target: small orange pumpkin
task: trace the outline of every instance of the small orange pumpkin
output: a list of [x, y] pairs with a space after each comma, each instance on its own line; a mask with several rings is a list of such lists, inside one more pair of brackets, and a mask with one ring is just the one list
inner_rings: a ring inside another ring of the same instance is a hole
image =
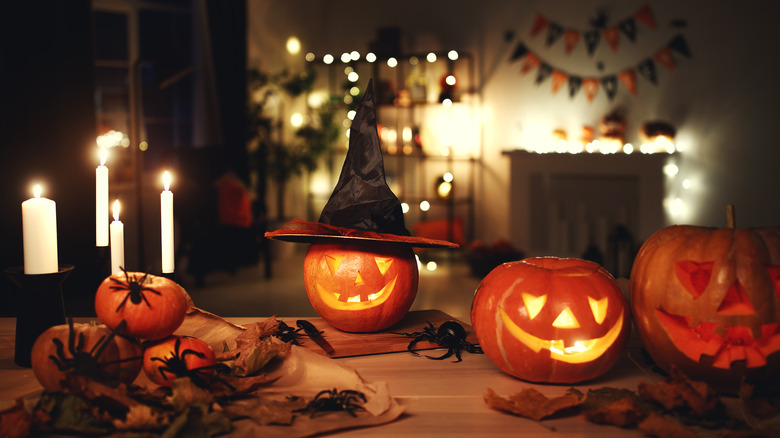
[[481, 282], [476, 291], [471, 311], [472, 325], [483, 351], [498, 368], [510, 375], [533, 382], [575, 383], [596, 378], [611, 368], [620, 356], [630, 331], [630, 317], [626, 300], [614, 279], [605, 269], [593, 262], [578, 259], [549, 257], [537, 257], [503, 264], [491, 271]]
[[303, 277], [306, 291], [313, 308], [332, 326], [348, 332], [374, 332], [390, 327], [406, 315], [415, 298], [418, 285], [418, 269], [414, 252], [408, 244], [394, 242], [355, 240], [335, 243], [312, 243], [305, 257]]
[[174, 379], [181, 377], [189, 377], [197, 386], [206, 387], [214, 374], [216, 369], [216, 359], [215, 355], [207, 343], [197, 338], [181, 336], [170, 336], [162, 340], [153, 343], [145, 348], [143, 358], [143, 371], [152, 382], [162, 386], [171, 386]]
[[164, 277], [136, 272], [122, 272], [124, 273], [109, 276], [99, 285], [95, 297], [95, 308], [98, 318], [111, 329], [116, 328], [122, 320], [126, 321], [126, 326], [120, 333], [127, 336], [149, 340], [162, 339], [172, 334], [182, 323], [185, 318], [188, 304], [186, 291], [174, 281]]
[[721, 391], [735, 393], [744, 379], [758, 390], [767, 390], [780, 387], [777, 377], [780, 372], [780, 227], [736, 229], [731, 219], [728, 228], [689, 226], [671, 226], [656, 232], [640, 248], [631, 272], [631, 298], [636, 327], [647, 351], [660, 367], [668, 371], [674, 366], [690, 377], [705, 381]]

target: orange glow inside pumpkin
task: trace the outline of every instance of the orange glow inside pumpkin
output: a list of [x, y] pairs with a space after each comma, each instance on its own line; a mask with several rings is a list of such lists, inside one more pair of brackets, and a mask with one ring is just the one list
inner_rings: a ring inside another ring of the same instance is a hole
[[[672, 314], [662, 309], [655, 309], [658, 320], [677, 349], [690, 359], [699, 362], [706, 357], [712, 357], [712, 367], [729, 369], [735, 361], [745, 361], [748, 368], [766, 366], [767, 356], [780, 350], [780, 323], [761, 324], [761, 333], [753, 333], [749, 327], [743, 326], [724, 327], [719, 335], [715, 330], [721, 324], [716, 322], [701, 322], [692, 328], [690, 317]], [[675, 263], [675, 274], [685, 290], [689, 292], [695, 300], [701, 297], [711, 280], [714, 262], [698, 262], [686, 260]], [[729, 288], [717, 309], [717, 315], [755, 315], [755, 309], [740, 281], [736, 280]], [[767, 270], [772, 280], [776, 293], [780, 294], [779, 290], [780, 266], [768, 266]]]
[[[359, 309], [376, 306], [386, 301], [396, 284], [397, 277], [395, 276], [390, 279], [378, 290], [371, 291], [367, 289], [367, 284], [360, 272], [356, 272], [354, 282], [353, 289], [359, 289], [359, 292], [351, 294], [340, 291], [330, 290], [317, 281], [315, 284], [316, 290], [326, 305], [336, 308], [340, 307], [349, 306], [350, 308]], [[344, 254], [329, 254], [325, 256], [325, 262], [332, 277], [336, 276], [338, 271], [341, 266], [345, 256]], [[393, 263], [393, 258], [389, 257], [381, 257], [375, 256], [374, 260], [379, 273], [382, 277], [387, 273]]]

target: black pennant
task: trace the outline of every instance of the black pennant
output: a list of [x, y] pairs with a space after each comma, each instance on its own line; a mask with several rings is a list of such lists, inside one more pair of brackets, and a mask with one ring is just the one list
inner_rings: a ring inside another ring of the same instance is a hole
[[638, 71], [647, 79], [653, 84], [657, 84], [657, 79], [655, 63], [651, 58], [647, 58], [638, 64]]
[[545, 63], [541, 63], [539, 67], [536, 79], [536, 84], [540, 84], [549, 77], [552, 73], [552, 68], [549, 64]]
[[636, 34], [636, 26], [634, 18], [627, 18], [627, 19], [618, 24], [620, 30], [624, 33], [631, 42], [635, 42]]
[[527, 54], [529, 50], [528, 49], [523, 42], [519, 42], [515, 49], [515, 50], [510, 58], [510, 61], [515, 61], [523, 57]]
[[582, 78], [574, 76], [570, 76], [568, 81], [569, 93], [570, 97], [573, 98], [577, 93], [581, 87], [582, 83]]
[[546, 44], [548, 47], [553, 45], [563, 34], [563, 27], [555, 23], [550, 23], [548, 27], [546, 39]]
[[599, 30], [593, 30], [589, 31], [585, 31], [583, 35], [587, 50], [588, 54], [592, 56], [595, 50], [599, 43], [601, 34]]
[[688, 47], [686, 42], [682, 35], [676, 35], [673, 39], [668, 45], [669, 48], [674, 50], [684, 55], [689, 58], [691, 58], [691, 54]]
[[617, 75], [610, 75], [602, 78], [601, 81], [602, 85], [610, 101], [614, 98], [617, 90]]

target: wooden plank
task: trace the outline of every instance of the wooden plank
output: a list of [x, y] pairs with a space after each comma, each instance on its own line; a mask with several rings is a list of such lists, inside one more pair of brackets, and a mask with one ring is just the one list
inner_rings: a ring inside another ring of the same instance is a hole
[[[444, 322], [452, 320], [459, 322], [466, 329], [468, 342], [477, 343], [477, 340], [473, 333], [470, 325], [458, 320], [439, 310], [410, 311], [400, 322], [386, 330], [374, 333], [351, 333], [342, 331], [333, 327], [321, 318], [306, 318], [316, 327], [323, 332], [323, 338], [329, 342], [334, 348], [334, 354], [330, 357], [343, 357], [358, 356], [407, 351], [407, 346], [414, 338], [398, 334], [403, 333], [421, 332], [427, 325], [427, 321], [431, 323], [437, 328]], [[314, 342], [304, 336], [299, 338], [302, 346], [312, 351], [325, 355], [324, 351]], [[425, 341], [421, 341], [415, 345], [414, 350], [442, 348], [438, 345]], [[296, 327], [296, 319], [278, 318], [292, 327]]]

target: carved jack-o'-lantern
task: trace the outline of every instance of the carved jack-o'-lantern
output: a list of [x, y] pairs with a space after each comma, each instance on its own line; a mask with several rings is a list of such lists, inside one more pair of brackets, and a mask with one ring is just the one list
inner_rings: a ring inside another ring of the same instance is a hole
[[307, 294], [314, 309], [334, 327], [351, 332], [373, 332], [387, 328], [399, 321], [408, 311], [416, 295], [418, 283], [418, 270], [414, 253], [409, 245], [401, 243], [374, 241], [349, 240], [336, 243], [312, 243], [304, 259], [304, 281]]
[[471, 311], [472, 325], [485, 354], [502, 371], [525, 380], [556, 383], [574, 383], [598, 377], [614, 365], [620, 354], [629, 334], [630, 318], [626, 301], [612, 276], [599, 265], [585, 260], [541, 257], [506, 263], [496, 268], [482, 280], [476, 292]]
[[780, 227], [768, 228], [738, 229], [730, 228], [714, 228], [690, 226], [672, 226], [658, 231], [643, 244], [635, 260], [631, 275], [631, 300], [637, 329], [647, 350], [659, 366], [667, 370], [674, 366], [693, 378], [706, 381], [722, 391], [736, 392], [743, 378], [756, 386], [756, 390], [779, 386], [777, 376], [780, 371], [780, 239]]

